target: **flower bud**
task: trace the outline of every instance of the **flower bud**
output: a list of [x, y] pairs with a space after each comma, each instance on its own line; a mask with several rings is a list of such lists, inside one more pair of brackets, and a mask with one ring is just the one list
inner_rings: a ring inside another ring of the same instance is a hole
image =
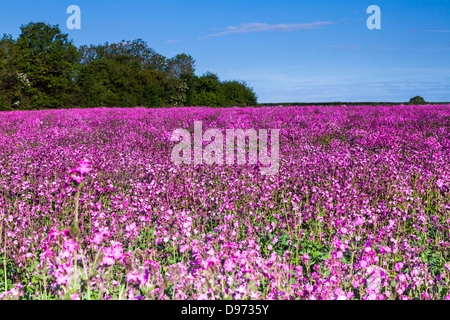
[[77, 223], [74, 221], [72, 221], [71, 225], [69, 227], [68, 231], [70, 238], [71, 236], [73, 240], [75, 240], [77, 236], [78, 236], [80, 232], [80, 228], [78, 227], [78, 223]]
[[124, 263], [127, 270], [127, 271], [131, 271], [132, 269], [132, 265], [131, 260], [127, 257], [124, 258]]

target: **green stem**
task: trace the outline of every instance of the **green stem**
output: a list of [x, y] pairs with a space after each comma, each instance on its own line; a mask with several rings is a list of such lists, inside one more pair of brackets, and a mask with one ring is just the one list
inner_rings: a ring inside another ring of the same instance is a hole
[[[43, 275], [43, 279], [44, 293], [44, 300], [47, 300], [47, 292], [46, 281], [46, 277], [47, 276]], [[44, 270], [48, 269], [47, 268], [47, 263], [45, 260], [44, 265]]]
[[84, 269], [84, 272], [87, 278], [87, 300], [90, 300], [91, 298], [90, 281], [90, 275], [86, 266], [86, 264], [83, 255], [81, 256], [82, 260]]
[[82, 185], [81, 184], [78, 188], [78, 190], [76, 195], [75, 212], [75, 223], [79, 222], [78, 221], [78, 211], [79, 201], [79, 197]]
[[7, 283], [7, 277], [6, 260], [6, 231], [4, 234], [4, 262], [3, 260], [4, 267], [4, 271], [5, 287], [5, 293], [6, 293], [8, 288]]
[[77, 252], [75, 249], [74, 254], [74, 289], [76, 289], [76, 285], [77, 271]]

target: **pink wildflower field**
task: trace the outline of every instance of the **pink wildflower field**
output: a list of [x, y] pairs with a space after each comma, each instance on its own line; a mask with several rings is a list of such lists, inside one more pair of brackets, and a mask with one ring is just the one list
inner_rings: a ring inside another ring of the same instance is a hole
[[[129, 109], [111, 108], [0, 112], [0, 299], [72, 299], [182, 299], [307, 299], [397, 300], [402, 299], [449, 299], [450, 265], [450, 105], [394, 106], [305, 106], [246, 108], [204, 108]], [[261, 175], [260, 164], [173, 164], [170, 154], [176, 143], [171, 141], [172, 132], [180, 127], [194, 133], [194, 121], [202, 121], [204, 129], [279, 129], [279, 171], [272, 175]]]

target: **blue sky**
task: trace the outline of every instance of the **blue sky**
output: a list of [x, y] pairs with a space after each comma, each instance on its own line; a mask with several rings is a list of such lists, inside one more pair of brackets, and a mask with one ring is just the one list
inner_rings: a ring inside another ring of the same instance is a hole
[[[141, 38], [160, 54], [170, 57], [182, 52], [192, 55], [196, 61], [196, 74], [200, 75], [207, 71], [217, 73], [222, 80], [243, 80], [253, 87], [258, 97], [258, 102], [286, 102], [381, 101], [402, 102], [420, 94], [427, 101], [450, 101], [450, 0], [395, 1], [333, 0], [301, 1], [229, 0], [154, 1], [134, 0], [123, 1], [81, 0], [2, 1], [0, 8], [0, 33], [12, 34], [16, 38], [20, 32], [20, 26], [32, 21], [58, 24], [63, 32], [69, 34], [75, 45], [109, 43]], [[65, 11], [70, 4], [81, 8], [81, 30], [68, 30], [66, 23], [69, 16]], [[381, 29], [369, 30], [365, 22], [371, 15], [365, 12], [371, 4], [381, 8]]]

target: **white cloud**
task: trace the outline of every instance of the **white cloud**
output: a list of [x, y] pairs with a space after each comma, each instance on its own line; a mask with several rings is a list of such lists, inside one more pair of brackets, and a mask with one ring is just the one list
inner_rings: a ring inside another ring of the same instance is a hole
[[180, 42], [177, 40], [170, 40], [166, 41], [166, 44], [170, 44]]
[[306, 23], [302, 24], [298, 23], [290, 24], [278, 24], [256, 23], [252, 23], [242, 24], [239, 26], [229, 26], [223, 31], [216, 33], [207, 35], [205, 38], [227, 35], [228, 34], [238, 34], [260, 32], [275, 31], [286, 32], [298, 30], [302, 30], [317, 29], [323, 26], [327, 25], [334, 24], [334, 22], [328, 21], [317, 21], [319, 22]]

